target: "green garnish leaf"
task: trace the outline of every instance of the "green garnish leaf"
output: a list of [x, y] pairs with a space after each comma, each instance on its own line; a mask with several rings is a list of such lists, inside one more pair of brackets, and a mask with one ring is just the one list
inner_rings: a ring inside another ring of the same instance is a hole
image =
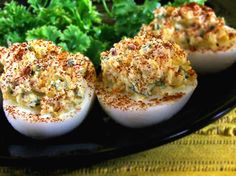
[[74, 25], [70, 25], [65, 29], [60, 37], [61, 43], [58, 44], [64, 48], [64, 49], [75, 53], [76, 52], [80, 52], [84, 53], [89, 47], [91, 42], [90, 38], [87, 34], [82, 32], [78, 27]]
[[108, 50], [109, 43], [105, 42], [101, 42], [100, 40], [92, 39], [91, 40], [91, 44], [89, 48], [87, 50], [85, 54], [91, 59], [96, 69], [97, 68], [98, 68], [100, 64], [101, 60], [100, 62], [100, 54], [101, 52], [106, 50], [107, 48]]
[[20, 5], [19, 5], [15, 2], [13, 1], [9, 3], [6, 3], [4, 7], [0, 10], [0, 45], [2, 45], [6, 46], [10, 43], [16, 42], [20, 42], [24, 41], [25, 38], [25, 34], [28, 29], [34, 26], [33, 19], [33, 18], [29, 11], [24, 6]]
[[60, 30], [59, 30], [54, 26], [41, 26], [43, 27], [39, 27], [31, 30], [27, 32], [26, 37], [26, 39], [27, 41], [35, 39], [43, 39], [53, 41], [55, 43], [57, 42], [59, 38], [62, 34], [61, 34]]
[[136, 4], [133, 0], [114, 0], [113, 2], [112, 13], [114, 20], [115, 18], [115, 23], [114, 27], [115, 29], [116, 35], [120, 37], [125, 36], [133, 37], [139, 30], [142, 24], [144, 24], [148, 23], [154, 18], [153, 11], [156, 8], [160, 6], [160, 4], [158, 0], [152, 0], [154, 1], [149, 0], [145, 0], [144, 4], [140, 5]]
[[18, 33], [15, 31], [11, 32], [10, 32], [6, 35], [4, 35], [4, 40], [8, 43], [6, 44], [10, 45], [14, 43], [20, 42], [24, 42], [24, 38], [25, 40], [24, 36], [22, 36]]
[[200, 4], [200, 5], [204, 5], [207, 0], [176, 0], [172, 3], [170, 4], [174, 6], [179, 6], [185, 4], [194, 2]]

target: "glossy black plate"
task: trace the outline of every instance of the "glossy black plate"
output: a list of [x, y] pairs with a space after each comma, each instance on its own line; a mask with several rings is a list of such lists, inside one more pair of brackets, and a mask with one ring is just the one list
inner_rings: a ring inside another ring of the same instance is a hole
[[[199, 76], [199, 84], [191, 99], [182, 111], [169, 120], [151, 127], [140, 129], [128, 129], [117, 124], [110, 120], [102, 110], [96, 100], [92, 110], [81, 126], [69, 134], [52, 140], [42, 141], [37, 141], [23, 136], [16, 132], [8, 123], [5, 117], [2, 109], [0, 109], [0, 164], [3, 165], [47, 167], [74, 166], [79, 167], [92, 164], [96, 162], [141, 151], [162, 145], [191, 133], [214, 121], [235, 107], [236, 103], [236, 64], [229, 69], [221, 73], [207, 76]], [[221, 6], [220, 1], [215, 1], [212, 5], [222, 12], [224, 7], [229, 10], [227, 6]], [[232, 8], [232, 1], [224, 1], [224, 5], [230, 5]], [[229, 11], [227, 11], [226, 16], [232, 16]]]

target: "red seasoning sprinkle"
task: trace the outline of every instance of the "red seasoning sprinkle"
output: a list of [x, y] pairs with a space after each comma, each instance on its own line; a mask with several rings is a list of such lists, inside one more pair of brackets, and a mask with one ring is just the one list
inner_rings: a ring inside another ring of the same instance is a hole
[[112, 94], [108, 90], [108, 88], [104, 88], [104, 85], [100, 84], [97, 87], [97, 96], [99, 97], [100, 101], [111, 107], [115, 109], [119, 109], [123, 111], [134, 110], [132, 111], [141, 110], [146, 110], [151, 107], [154, 107], [160, 105], [164, 103], [173, 102], [178, 100], [184, 96], [185, 94], [186, 93], [180, 92], [173, 95], [166, 95], [161, 98], [155, 98], [149, 99], [147, 98], [143, 100], [133, 100], [131, 96], [120, 93]]
[[55, 117], [51, 118], [47, 117], [48, 118], [41, 118], [43, 117], [39, 114], [27, 113], [23, 111], [19, 110], [17, 106], [12, 106], [8, 105], [4, 107], [5, 111], [12, 117], [15, 119], [22, 119], [32, 123], [43, 122], [47, 123], [52, 122], [58, 122], [62, 121], [62, 119]]

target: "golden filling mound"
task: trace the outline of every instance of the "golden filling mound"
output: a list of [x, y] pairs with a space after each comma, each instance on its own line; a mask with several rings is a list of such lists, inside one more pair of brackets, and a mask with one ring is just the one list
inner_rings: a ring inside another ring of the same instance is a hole
[[95, 80], [95, 71], [92, 64], [89, 59], [81, 54], [72, 54], [62, 51], [61, 48], [48, 41], [38, 40], [34, 40], [27, 43], [15, 44], [11, 46], [1, 54], [1, 62], [5, 68], [0, 78], [0, 86], [3, 94], [3, 98], [7, 100], [11, 100], [20, 106], [30, 108], [36, 111], [42, 115], [45, 114], [49, 114], [56, 117], [59, 113], [66, 112], [72, 109], [80, 109], [81, 102], [83, 101], [85, 91], [88, 86], [92, 86]]
[[217, 17], [213, 10], [209, 7], [199, 5], [195, 3], [191, 3], [178, 7], [167, 6], [159, 8], [154, 11], [155, 19], [148, 25], [142, 27], [139, 35], [149, 35], [152, 33], [157, 36], [162, 38], [165, 40], [169, 40], [175, 42], [180, 45], [184, 49], [193, 51], [198, 50], [208, 50], [217, 51], [226, 50], [230, 48], [236, 44], [236, 31], [233, 29], [226, 26], [223, 18]]
[[137, 36], [133, 38], [125, 38], [118, 43], [114, 44], [114, 47], [108, 51], [101, 53], [102, 83], [112, 93], [125, 93], [141, 98], [158, 95], [162, 97], [168, 94], [173, 94], [173, 91], [183, 90], [186, 86], [193, 85], [196, 80], [196, 74], [190, 65], [190, 63], [187, 59], [186, 54], [178, 45], [155, 38], [146, 38], [143, 36]]

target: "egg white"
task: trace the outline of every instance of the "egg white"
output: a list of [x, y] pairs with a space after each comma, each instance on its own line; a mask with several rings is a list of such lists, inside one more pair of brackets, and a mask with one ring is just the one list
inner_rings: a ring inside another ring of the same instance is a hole
[[[109, 96], [109, 95], [97, 94], [98, 99], [102, 107], [107, 114], [114, 120], [118, 123], [124, 126], [132, 128], [138, 128], [150, 126], [161, 122], [170, 118], [183, 108], [184, 106], [190, 98], [195, 89], [197, 85], [197, 81], [194, 86], [188, 86], [184, 92], [183, 96], [179, 98], [174, 100], [164, 101], [161, 102], [155, 106], [151, 106], [146, 108], [147, 109], [134, 109], [130, 108], [125, 110], [121, 108], [112, 106], [103, 101], [103, 96]], [[117, 96], [115, 95], [110, 95], [110, 98], [111, 98], [116, 101], [119, 101], [119, 99], [115, 97]], [[148, 99], [142, 102], [144, 102], [148, 103]]]
[[219, 72], [226, 69], [236, 62], [236, 46], [233, 47], [225, 51], [215, 51], [217, 52], [209, 51], [199, 51], [189, 52], [189, 56], [188, 57], [194, 70], [198, 73], [204, 74], [209, 73], [214, 73]]
[[[79, 111], [74, 109], [62, 115], [65, 117], [62, 121], [54, 122], [40, 122], [34, 121], [32, 122], [21, 117], [23, 113], [28, 114], [36, 114], [32, 110], [25, 108], [17, 106], [16, 105], [16, 104], [8, 100], [3, 100], [3, 108], [8, 121], [13, 127], [16, 130], [22, 134], [29, 137], [37, 139], [43, 139], [55, 137], [66, 134], [74, 129], [82, 123], [89, 111], [92, 105], [95, 95], [95, 91], [91, 88], [87, 88], [84, 99], [81, 105], [81, 109]], [[12, 105], [16, 106], [14, 110], [19, 112], [18, 114], [10, 113], [7, 109], [8, 105], [12, 106]]]
[[[187, 51], [188, 53], [188, 58], [190, 61], [192, 66], [195, 70], [197, 72], [201, 74], [214, 73], [222, 71], [226, 69], [232, 65], [236, 62], [236, 43], [235, 45], [228, 49], [229, 50], [221, 51], [213, 51], [209, 50], [199, 51], [198, 50], [194, 51]], [[229, 31], [231, 31], [236, 32], [235, 29], [232, 28], [228, 26], [225, 26], [225, 28]]]

